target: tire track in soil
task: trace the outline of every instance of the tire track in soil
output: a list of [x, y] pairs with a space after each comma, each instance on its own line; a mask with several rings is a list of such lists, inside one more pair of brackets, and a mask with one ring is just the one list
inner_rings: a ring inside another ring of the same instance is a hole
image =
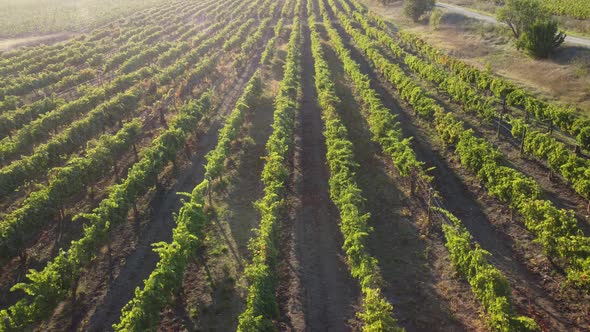
[[[397, 95], [389, 92], [385, 85], [381, 82], [380, 77], [360, 52], [352, 45], [352, 41], [340, 25], [336, 24], [336, 28], [351, 52], [352, 57], [359, 63], [362, 71], [368, 75], [371, 80], [371, 87], [375, 89], [380, 96], [385, 106], [394, 112], [398, 117], [404, 137], [413, 136], [412, 145], [420, 161], [425, 162], [427, 167], [436, 167], [430, 174], [435, 175], [434, 187], [446, 198], [445, 203], [447, 208], [461, 220], [481, 247], [491, 253], [490, 261], [506, 275], [513, 289], [518, 291], [514, 295], [514, 301], [520, 314], [531, 315], [536, 319], [541, 318], [541, 325], [552, 331], [559, 331], [584, 330], [581, 325], [567, 318], [567, 310], [559, 299], [552, 298], [542, 286], [544, 282], [541, 277], [531, 272], [522, 262], [515, 258], [519, 256], [514, 250], [513, 240], [494, 226], [491, 219], [496, 218], [502, 219], [508, 217], [500, 215], [492, 216], [487, 214], [479, 199], [460, 178], [430, 140], [427, 132], [415, 124], [413, 118], [404, 111], [401, 105], [396, 99]], [[330, 17], [336, 22], [332, 13], [328, 10]]]
[[301, 100], [297, 138], [298, 145], [295, 152], [295, 168], [300, 173], [296, 175], [295, 194], [299, 201], [293, 209], [294, 213], [291, 230], [294, 243], [295, 259], [299, 268], [296, 273], [301, 288], [299, 290], [302, 301], [305, 331], [347, 331], [352, 330], [351, 322], [355, 319], [355, 314], [360, 303], [360, 291], [358, 283], [351, 277], [342, 248], [343, 240], [339, 226], [339, 213], [330, 198], [328, 182], [329, 176], [326, 159], [326, 149], [320, 108], [318, 104], [313, 74], [314, 67], [308, 28], [305, 22], [303, 26], [302, 71], [302, 87], [303, 95]]
[[[217, 142], [218, 132], [222, 125], [221, 120], [212, 121], [206, 132], [199, 137], [196, 149], [197, 153], [191, 158], [189, 167], [183, 170], [172, 188], [164, 192], [158, 192], [150, 205], [154, 213], [139, 237], [136, 247], [130, 255], [125, 258], [125, 262], [119, 273], [110, 286], [106, 295], [90, 319], [87, 331], [105, 331], [112, 330], [111, 326], [118, 321], [123, 306], [133, 299], [135, 288], [139, 286], [143, 287], [143, 282], [154, 269], [160, 257], [152, 250], [151, 244], [159, 241], [170, 242], [172, 238], [171, 230], [176, 226], [172, 214], [178, 211], [181, 205], [181, 198], [176, 192], [191, 192], [195, 185], [204, 179], [204, 166], [206, 162], [206, 154], [215, 147]], [[254, 72], [257, 66], [252, 66], [239, 77], [233, 90], [224, 98], [225, 102], [217, 108], [219, 114], [227, 114], [234, 105], [230, 101], [235, 102], [246, 83], [246, 78]]]

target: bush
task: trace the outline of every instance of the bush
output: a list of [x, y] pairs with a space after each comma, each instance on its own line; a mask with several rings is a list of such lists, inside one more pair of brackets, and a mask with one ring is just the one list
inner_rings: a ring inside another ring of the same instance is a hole
[[438, 30], [440, 26], [441, 21], [443, 16], [443, 12], [439, 9], [434, 9], [431, 14], [430, 17], [429, 21], [430, 25], [433, 30]]
[[421, 16], [425, 13], [433, 8], [435, 4], [435, 0], [405, 0], [404, 5], [404, 13], [415, 21], [418, 21]]
[[507, 24], [512, 31], [516, 39], [520, 38], [523, 33], [533, 25], [535, 21], [544, 21], [549, 20], [550, 16], [549, 12], [543, 8], [538, 0], [507, 0], [504, 6], [497, 10], [497, 21]]
[[538, 58], [545, 58], [565, 41], [565, 36], [562, 32], [558, 31], [557, 22], [553, 20], [546, 21], [538, 21], [532, 24], [517, 41], [517, 46], [519, 49], [523, 49], [532, 56]]

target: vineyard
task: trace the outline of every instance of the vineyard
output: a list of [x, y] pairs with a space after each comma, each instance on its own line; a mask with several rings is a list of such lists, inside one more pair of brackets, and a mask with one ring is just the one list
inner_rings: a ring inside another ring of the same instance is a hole
[[0, 331], [588, 331], [590, 327], [590, 123], [581, 110], [530, 93], [517, 83], [476, 68], [436, 48], [409, 31], [399, 30], [356, 0], [175, 0], [148, 2], [124, 18], [115, 19], [62, 42], [14, 49], [0, 54]]

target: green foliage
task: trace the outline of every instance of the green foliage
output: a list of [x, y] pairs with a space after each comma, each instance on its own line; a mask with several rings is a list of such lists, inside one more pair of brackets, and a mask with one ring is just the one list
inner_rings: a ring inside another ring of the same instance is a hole
[[528, 317], [517, 315], [512, 305], [510, 285], [502, 273], [487, 261], [486, 257], [491, 254], [477, 246], [471, 246], [472, 238], [459, 219], [446, 210], [434, 208], [439, 212], [445, 215], [451, 222], [442, 226], [446, 241], [445, 245], [449, 251], [453, 264], [460, 274], [467, 279], [475, 296], [482, 304], [489, 316], [487, 322], [490, 328], [495, 331], [510, 332], [539, 331], [539, 327], [534, 320]]
[[437, 8], [437, 9], [432, 10], [429, 20], [430, 27], [434, 30], [438, 30], [440, 26], [442, 19], [444, 15], [443, 11]]
[[498, 9], [497, 14], [497, 21], [507, 24], [512, 31], [516, 39], [518, 39], [533, 25], [535, 21], [544, 21], [549, 19], [549, 14], [541, 5], [540, 0], [507, 0], [504, 6]]
[[176, 226], [173, 231], [171, 244], [161, 242], [152, 244], [155, 252], [159, 255], [160, 259], [155, 268], [144, 283], [144, 289], [136, 288], [134, 298], [123, 307], [120, 322], [112, 326], [115, 331], [151, 331], [159, 320], [159, 314], [173, 292], [182, 285], [185, 268], [196, 249], [202, 244], [203, 234], [203, 229], [208, 219], [203, 210], [203, 193], [208, 184], [205, 180], [194, 189], [189, 201], [184, 201], [179, 213], [175, 218]]
[[[586, 19], [590, 18], [590, 6], [588, 6], [587, 0], [540, 0], [543, 6], [552, 13], [558, 15], [562, 15], [569, 16], [580, 19]], [[506, 0], [479, 0], [482, 1], [492, 2], [496, 4], [504, 4]]]
[[[480, 181], [486, 186], [490, 194], [509, 204], [515, 211], [521, 215], [527, 228], [537, 236], [537, 240], [549, 254], [557, 257], [562, 260], [566, 268], [569, 280], [577, 285], [590, 286], [590, 282], [587, 278], [590, 266], [590, 245], [590, 238], [580, 235], [576, 219], [571, 211], [557, 208], [551, 202], [540, 198], [540, 191], [534, 180], [511, 168], [503, 165], [504, 161], [500, 153], [487, 141], [476, 137], [472, 131], [464, 129], [459, 135], [451, 135], [459, 130], [460, 121], [451, 115], [445, 115], [444, 111], [434, 110], [426, 115], [416, 112], [419, 116], [429, 120], [434, 116], [433, 123], [439, 136], [448, 143], [450, 137], [456, 138], [456, 152], [465, 168], [475, 173]], [[338, 14], [338, 18], [346, 31], [371, 61], [377, 70], [399, 90], [403, 92], [403, 78], [406, 74], [387, 61], [373, 45], [373, 40], [358, 32], [346, 15]], [[412, 100], [408, 94], [399, 93], [411, 105], [438, 104], [424, 93], [418, 94], [423, 101]], [[561, 152], [552, 157], [555, 162], [566, 159]], [[391, 48], [394, 55], [403, 54], [397, 46]], [[568, 118], [568, 112], [561, 112], [556, 118]], [[528, 107], [533, 111], [536, 104], [531, 103]], [[589, 186], [583, 184], [588, 182], [580, 182], [580, 188]], [[538, 107], [539, 112], [549, 109]], [[390, 74], [397, 71], [397, 75]]]
[[[287, 165], [287, 160], [294, 141], [295, 114], [298, 106], [297, 99], [300, 88], [301, 67], [300, 62], [301, 26], [298, 15], [294, 17], [287, 49], [287, 56], [284, 68], [284, 73], [275, 102], [275, 108], [272, 133], [267, 142], [266, 146], [267, 154], [262, 175], [262, 181], [264, 185], [264, 196], [255, 204], [261, 215], [261, 220], [257, 232], [257, 236], [250, 240], [249, 249], [253, 254], [252, 262], [246, 267], [245, 274], [249, 284], [245, 311], [239, 316], [238, 331], [275, 331], [273, 321], [279, 314], [275, 294], [275, 287], [276, 283], [274, 269], [278, 254], [276, 234], [278, 219], [283, 209], [285, 203], [283, 199], [285, 185], [289, 178], [289, 169]], [[297, 0], [295, 7], [295, 13], [299, 13], [301, 6], [301, 1]]]
[[123, 2], [96, 0], [71, 0], [49, 1], [40, 2], [35, 0], [1, 0], [0, 5], [4, 10], [0, 13], [0, 37], [13, 37], [25, 34], [36, 34], [41, 35], [65, 31], [76, 31], [83, 28], [88, 29], [119, 19], [121, 16], [130, 15], [139, 10], [162, 4], [166, 1], [158, 0], [130, 0]]
[[260, 73], [255, 73], [247, 84], [243, 93], [237, 102], [235, 107], [226, 120], [224, 126], [220, 131], [217, 146], [206, 155], [207, 163], [205, 166], [205, 177], [210, 180], [220, 176], [224, 169], [224, 163], [230, 151], [231, 144], [237, 135], [241, 126], [242, 126], [246, 111], [251, 107], [253, 101], [258, 98], [261, 92], [261, 84]]
[[404, 0], [404, 13], [414, 21], [418, 21], [422, 15], [434, 8], [435, 0]]
[[528, 54], [536, 58], [546, 58], [557, 48], [564, 42], [566, 35], [558, 30], [557, 22], [553, 20], [549, 20], [547, 21], [538, 21], [533, 23], [520, 37], [517, 42], [517, 48], [526, 50]]
[[[561, 107], [543, 102], [534, 97], [523, 90], [512, 86], [498, 78], [494, 78], [487, 73], [480, 71], [436, 50], [409, 33], [403, 33], [399, 35], [405, 43], [414, 47], [432, 63], [427, 62], [419, 57], [410, 55], [400, 48], [392, 38], [380, 35], [378, 31], [361, 21], [363, 28], [371, 37], [376, 38], [389, 47], [394, 55], [403, 59], [410, 69], [418, 73], [421, 77], [438, 85], [441, 90], [449, 94], [452, 99], [462, 104], [467, 112], [471, 112], [487, 121], [498, 116], [494, 106], [498, 102], [492, 97], [487, 97], [478, 90], [489, 88], [498, 98], [505, 98], [508, 105], [521, 106], [536, 118], [542, 121], [549, 121], [554, 125], [576, 136], [578, 144], [587, 149], [589, 145], [590, 121], [579, 119], [573, 115], [574, 111], [568, 107]], [[544, 148], [537, 146], [542, 142], [531, 138], [540, 138], [525, 125], [523, 119], [511, 118], [512, 133], [515, 138], [522, 139], [525, 129], [529, 129], [530, 135], [526, 136], [525, 143], [525, 151], [541, 159], [547, 160], [549, 167], [554, 171], [561, 174], [572, 186], [575, 191], [586, 199], [590, 199], [590, 192], [587, 187], [590, 182], [590, 172], [586, 171], [589, 167], [588, 163], [567, 149], [564, 144], [549, 135], [543, 135]], [[435, 123], [444, 143], [451, 145], [455, 143], [457, 135], [452, 135], [461, 131], [458, 126], [452, 126], [447, 117], [442, 119], [437, 115]], [[476, 83], [480, 89], [475, 89], [470, 83]], [[451, 72], [447, 71], [440, 67], [447, 67]], [[543, 149], [554, 153], [542, 152]], [[423, 112], [417, 112], [423, 117]], [[444, 126], [438, 123], [444, 121]], [[536, 146], [531, 145], [534, 141]]]
[[106, 191], [108, 196], [90, 213], [78, 215], [74, 219], [84, 218], [90, 222], [85, 226], [83, 237], [71, 243], [70, 249], [63, 251], [41, 271], [30, 270], [27, 277], [30, 281], [14, 285], [13, 290], [23, 290], [28, 296], [7, 309], [0, 311], [0, 330], [17, 329], [21, 330], [51, 313], [56, 304], [68, 295], [83, 269], [94, 257], [98, 248], [107, 240], [107, 235], [112, 225], [126, 221], [128, 212], [135, 202], [155, 184], [158, 175], [169, 162], [176, 158], [176, 153], [182, 148], [187, 137], [194, 129], [199, 119], [210, 107], [210, 95], [206, 94], [198, 101], [191, 101], [183, 106], [169, 128], [152, 141], [151, 145], [142, 151], [140, 160], [132, 166], [124, 180], [120, 183], [111, 185]]
[[[192, 193], [179, 193], [190, 198], [190, 202], [184, 202], [176, 219], [177, 225], [173, 232], [173, 240], [170, 244], [162, 243], [155, 243], [155, 250], [161, 257], [155, 269], [146, 281], [143, 289], [137, 288], [133, 299], [123, 308], [119, 323], [113, 325], [114, 331], [143, 331], [155, 329], [159, 318], [159, 313], [169, 301], [171, 296], [181, 287], [185, 268], [196, 248], [202, 244], [203, 232], [207, 219], [203, 210], [204, 195], [206, 190], [211, 190], [208, 178], [212, 178], [220, 174], [224, 171], [225, 162], [229, 154], [229, 149], [242, 125], [245, 115], [252, 103], [259, 95], [261, 91], [261, 80], [259, 72], [255, 72], [247, 84], [243, 92], [219, 133], [218, 144], [207, 156], [205, 180], [194, 188]], [[254, 45], [262, 38], [262, 34], [254, 33], [247, 38], [244, 45]], [[271, 14], [277, 5], [268, 6], [266, 1], [262, 7]], [[242, 52], [250, 51], [251, 47], [242, 48]]]
[[109, 173], [118, 156], [125, 152], [135, 141], [141, 129], [141, 124], [137, 119], [126, 124], [114, 135], [109, 134], [101, 136], [94, 147], [87, 150], [84, 157], [73, 157], [66, 166], [54, 169], [47, 185], [40, 185], [39, 189], [28, 196], [24, 201], [22, 206], [3, 217], [0, 226], [0, 253], [2, 257], [12, 257], [23, 249], [29, 238], [37, 234], [36, 230], [46, 223], [52, 220], [52, 216], [73, 196], [85, 188], [92, 180]]
[[[308, 8], [308, 21], [311, 32], [311, 44], [315, 70], [315, 84], [325, 126], [324, 135], [326, 139], [327, 151], [326, 155], [331, 174], [329, 181], [331, 199], [337, 207], [340, 213], [340, 228], [344, 238], [343, 249], [347, 256], [352, 275], [360, 282], [363, 299], [363, 312], [357, 315], [364, 322], [363, 331], [401, 331], [392, 315], [393, 307], [381, 294], [379, 286], [380, 274], [376, 259], [369, 254], [365, 246], [366, 239], [372, 230], [368, 224], [369, 214], [363, 211], [364, 198], [361, 190], [355, 180], [355, 173], [359, 165], [354, 161], [353, 145], [348, 138], [347, 129], [341, 121], [337, 110], [340, 101], [336, 94], [335, 86], [331, 79], [329, 66], [324, 56], [320, 37], [316, 27], [316, 17], [313, 12], [312, 8]], [[357, 66], [343, 47], [342, 40], [338, 39], [334, 43], [339, 46], [337, 52], [343, 61], [348, 63], [347, 67], [349, 75], [356, 77], [361, 86], [366, 87], [366, 77], [360, 74]], [[374, 114], [378, 113], [377, 107], [378, 99], [374, 100], [369, 88], [360, 93], [372, 100]], [[333, 27], [329, 26], [323, 16], [327, 31], [331, 38], [339, 38]], [[325, 13], [325, 7], [320, 4], [320, 10]], [[370, 117], [375, 121], [375, 117]]]
[[[526, 331], [539, 330], [534, 321], [525, 317], [517, 317], [508, 301], [510, 289], [502, 275], [483, 259], [483, 251], [471, 250], [469, 234], [465, 230], [460, 237], [451, 237], [447, 236], [449, 249], [459, 271], [468, 275], [474, 294], [479, 298], [491, 317], [488, 321], [492, 329], [504, 331]], [[447, 113], [440, 107], [427, 114], [417, 113], [422, 117], [426, 119], [433, 117], [436, 129], [448, 144], [457, 144], [457, 149], [461, 155], [461, 160], [475, 169], [484, 168], [490, 171], [485, 165], [498, 163], [502, 160], [500, 154], [485, 141], [475, 138], [472, 131], [465, 131], [462, 122], [456, 120], [452, 113]], [[404, 73], [386, 65], [379, 54], [366, 40], [353, 26], [345, 15], [338, 15], [339, 20], [354, 41], [365, 53], [383, 75], [391, 81], [402, 92], [404, 87], [399, 87]], [[529, 193], [537, 188], [533, 182], [509, 182], [509, 186], [501, 185], [496, 188], [504, 195], [512, 195], [520, 197], [520, 191], [515, 191], [515, 188], [526, 188]], [[392, 40], [384, 37], [378, 37], [379, 31], [372, 29], [371, 34], [389, 46], [394, 54], [398, 55], [403, 54], [398, 47], [394, 45]], [[415, 95], [401, 93], [403, 98], [412, 105], [419, 105], [424, 104], [437, 105], [433, 102], [420, 102], [412, 97]], [[369, 26], [367, 22], [363, 22], [364, 16], [355, 15], [365, 30]], [[425, 94], [416, 93], [417, 98], [424, 99], [431, 99]], [[464, 245], [458, 246], [456, 241], [452, 241], [458, 238], [463, 240]], [[460, 222], [453, 217], [458, 226]], [[334, 43], [337, 49], [339, 43]], [[478, 258], [473, 261], [470, 257]], [[390, 75], [395, 71], [397, 75]]]

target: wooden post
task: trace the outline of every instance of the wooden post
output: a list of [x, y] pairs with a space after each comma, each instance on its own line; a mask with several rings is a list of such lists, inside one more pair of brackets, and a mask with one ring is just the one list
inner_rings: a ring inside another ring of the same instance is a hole
[[433, 188], [431, 187], [429, 187], [428, 192], [428, 219], [427, 219], [429, 223], [431, 222], [432, 208], [432, 196]]
[[208, 194], [209, 206], [212, 206], [212, 193], [211, 195], [212, 188], [211, 181], [209, 181], [208, 184], [207, 188]]
[[113, 280], [112, 267], [112, 256], [111, 237], [110, 232], [107, 232], [107, 240], [108, 260], [108, 284], [111, 285]]
[[527, 130], [526, 127], [523, 130], [522, 140], [521, 142], [520, 151], [521, 157], [524, 153], [524, 146], [526, 135]]
[[77, 276], [73, 278], [72, 289], [71, 306], [72, 314], [71, 318], [72, 322], [72, 324], [74, 323], [75, 315], [75, 311], [77, 299], [76, 292], [77, 294], [77, 290], [79, 283], [79, 276]]
[[499, 139], [500, 135], [500, 132], [501, 124], [503, 117], [503, 113], [500, 113], [498, 119], [497, 131], [496, 135]]
[[133, 151], [135, 158], [135, 162], [138, 162], [139, 160], [138, 155], [137, 148], [135, 143], [132, 144]]

